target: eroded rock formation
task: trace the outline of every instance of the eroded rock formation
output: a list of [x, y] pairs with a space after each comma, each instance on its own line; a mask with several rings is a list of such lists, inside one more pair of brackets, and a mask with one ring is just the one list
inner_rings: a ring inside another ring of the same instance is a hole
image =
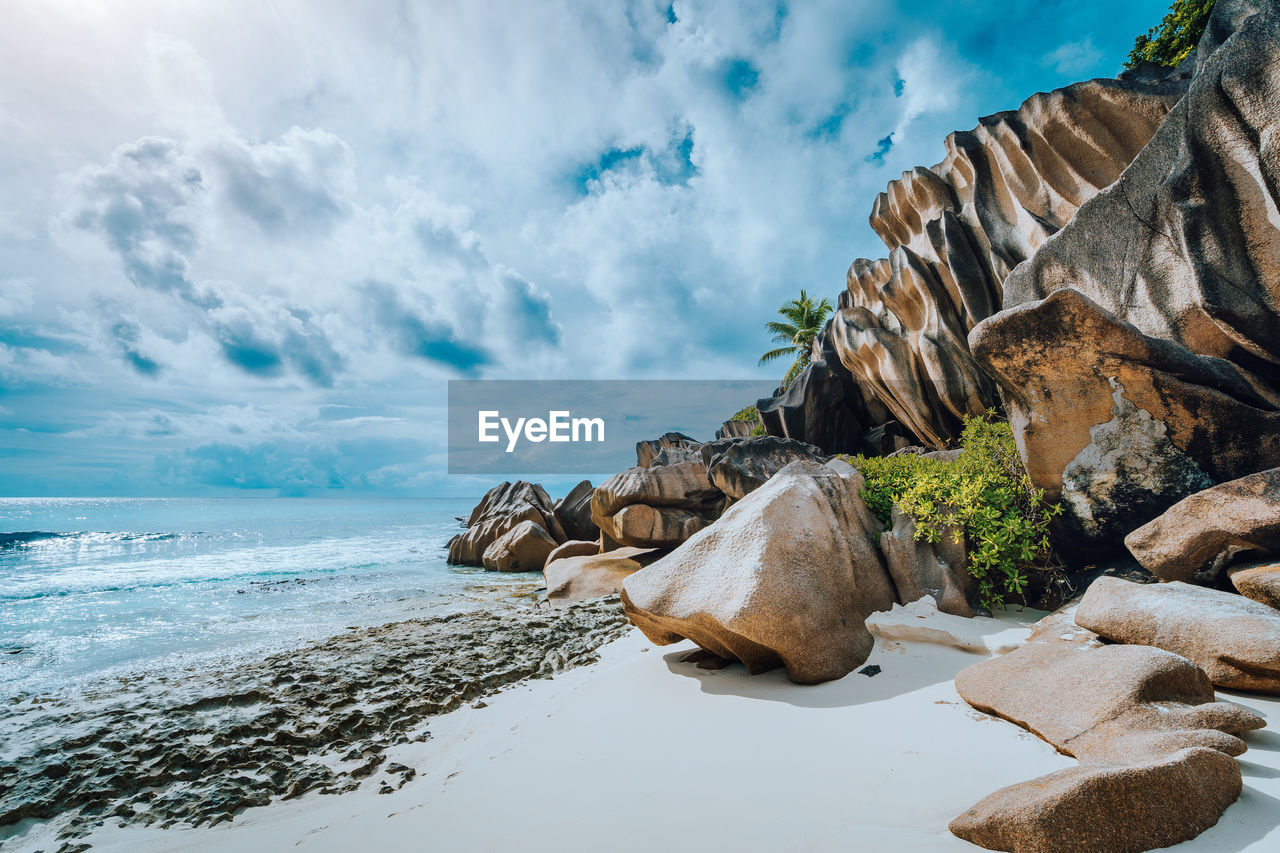
[[549, 555], [557, 546], [556, 541], [539, 525], [532, 521], [524, 520], [493, 541], [484, 551], [481, 562], [485, 569], [492, 571], [537, 571], [543, 568]]
[[860, 384], [841, 361], [832, 336], [832, 326], [829, 320], [814, 341], [810, 362], [797, 378], [771, 398], [757, 401], [757, 409], [766, 432], [770, 435], [790, 438], [819, 447], [826, 453], [875, 454], [879, 451], [868, 441], [866, 433], [890, 420], [889, 411], [875, 396], [871, 389]]
[[1052, 501], [1062, 500], [1065, 511], [1062, 520], [1073, 544], [1117, 545], [1123, 537], [1182, 498], [1215, 484], [1280, 464], [1280, 411], [1273, 410], [1232, 363], [1198, 355], [1173, 342], [1146, 335], [1074, 289], [1061, 289], [1042, 300], [1003, 311], [976, 327], [969, 338], [975, 355], [1004, 388], [1006, 407], [1031, 480]]
[[650, 467], [636, 467], [613, 476], [597, 487], [592, 497], [592, 518], [603, 533], [620, 544], [638, 547], [675, 547], [719, 517], [725, 501], [723, 493], [710, 482], [705, 464], [699, 459], [660, 465], [661, 453]]
[[540, 485], [522, 481], [503, 483], [489, 490], [473, 510], [466, 522], [466, 531], [450, 540], [448, 551], [448, 563], [456, 565], [482, 565], [484, 553], [492, 543], [523, 522], [528, 521], [544, 530], [556, 542], [563, 542], [568, 538], [554, 514], [554, 502]]
[[640, 548], [673, 548], [716, 520], [728, 504], [757, 488], [794, 459], [824, 460], [821, 449], [791, 439], [766, 436], [724, 438], [703, 444], [679, 433], [670, 433], [655, 441], [640, 442], [637, 446], [638, 465], [605, 481], [592, 493], [592, 519], [603, 535], [601, 551], [608, 542]]
[[785, 466], [798, 459], [805, 459], [822, 462], [826, 457], [818, 447], [790, 439], [765, 436], [749, 439], [724, 439], [704, 444], [700, 450], [711, 482], [731, 500], [739, 500], [762, 485]]
[[1266, 562], [1244, 564], [1234, 567], [1228, 571], [1229, 578], [1235, 588], [1246, 597], [1271, 607], [1280, 609], [1280, 563]]
[[970, 355], [966, 339], [971, 327], [1001, 309], [1004, 281], [1011, 271], [1067, 223], [1084, 203], [1117, 179], [1152, 136], [1186, 89], [1186, 80], [1176, 75], [1158, 79], [1093, 80], [1029, 98], [1018, 110], [985, 117], [974, 130], [949, 136], [945, 161], [931, 168], [918, 167], [894, 181], [875, 203], [870, 223], [890, 251], [888, 259], [854, 261], [829, 332], [838, 360], [920, 441], [939, 448], [957, 437], [962, 416], [980, 413], [996, 401], [995, 388]]
[[574, 486], [565, 496], [555, 503], [553, 514], [569, 539], [582, 540], [592, 540], [598, 537], [599, 531], [591, 516], [591, 497], [595, 489], [590, 481], [584, 480]]
[[936, 543], [916, 538], [917, 524], [915, 518], [902, 512], [895, 504], [891, 515], [892, 527], [881, 534], [879, 544], [897, 591], [898, 599], [904, 603], [914, 602], [923, 596], [932, 597], [941, 613], [971, 618], [980, 611], [977, 580], [968, 572], [968, 554], [962, 531], [954, 527], [943, 532]]
[[557, 546], [547, 557], [548, 564], [558, 559], [573, 557], [594, 555], [600, 553], [600, 541], [570, 540]]

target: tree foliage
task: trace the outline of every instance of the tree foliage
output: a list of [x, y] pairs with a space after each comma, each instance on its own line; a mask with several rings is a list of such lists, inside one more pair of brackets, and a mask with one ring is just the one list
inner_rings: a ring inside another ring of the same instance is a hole
[[758, 362], [762, 365], [787, 356], [793, 356], [794, 360], [783, 379], [784, 386], [790, 383], [809, 363], [814, 339], [833, 310], [831, 302], [826, 297], [816, 303], [802, 288], [799, 298], [785, 302], [777, 311], [784, 320], [766, 323], [766, 329], [774, 334], [773, 342], [785, 344], [765, 353]]
[[1027, 588], [1028, 572], [1048, 568], [1051, 557], [1048, 530], [1051, 518], [1061, 513], [1061, 506], [1047, 504], [1042, 491], [1034, 488], [1018, 454], [1009, 423], [997, 420], [993, 411], [984, 418], [966, 417], [961, 440], [962, 452], [954, 463], [907, 453], [892, 457], [857, 457], [849, 461], [867, 478], [862, 495], [868, 506], [887, 527], [895, 504], [917, 520], [915, 539], [938, 543], [943, 535], [963, 536], [969, 552], [968, 572], [977, 579], [981, 603], [987, 608], [1002, 605], [1007, 594], [1020, 594]]
[[1143, 61], [1151, 61], [1168, 66], [1175, 66], [1182, 62], [1196, 47], [1205, 30], [1214, 5], [1214, 0], [1175, 0], [1159, 25], [1136, 38], [1134, 47], [1124, 65], [1128, 68], [1134, 68]]

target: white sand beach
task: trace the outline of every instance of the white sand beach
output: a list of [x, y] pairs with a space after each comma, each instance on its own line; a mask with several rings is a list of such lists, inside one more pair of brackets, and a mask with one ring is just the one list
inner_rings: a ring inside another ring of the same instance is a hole
[[[521, 683], [486, 701], [429, 721], [431, 740], [390, 750], [388, 760], [413, 766], [419, 775], [397, 792], [380, 795], [376, 778], [346, 796], [315, 795], [246, 811], [229, 824], [203, 829], [102, 828], [86, 840], [103, 851], [410, 850], [801, 850], [945, 851], [979, 849], [949, 834], [947, 822], [992, 791], [1075, 763], [1013, 724], [979, 713], [960, 700], [951, 683], [956, 673], [983, 655], [929, 643], [879, 640], [869, 663], [882, 668], [873, 678], [858, 673], [818, 686], [794, 686], [781, 670], [753, 677], [736, 665], [714, 672], [679, 661], [694, 645], [655, 648], [635, 630], [602, 649], [600, 662], [546, 680]], [[1245, 736], [1251, 750], [1240, 759], [1246, 789], [1215, 827], [1176, 849], [1191, 851], [1259, 851], [1280, 849], [1280, 733], [1271, 728]], [[979, 622], [992, 634], [1027, 624], [1044, 614], [1029, 610]], [[1280, 719], [1280, 699], [1223, 694], [1275, 720]]]

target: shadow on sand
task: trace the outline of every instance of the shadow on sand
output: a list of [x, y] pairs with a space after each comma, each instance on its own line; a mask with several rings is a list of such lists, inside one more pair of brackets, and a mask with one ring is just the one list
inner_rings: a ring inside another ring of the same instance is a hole
[[753, 676], [738, 662], [719, 670], [700, 669], [693, 663], [680, 660], [690, 653], [687, 647], [662, 657], [669, 670], [676, 675], [697, 679], [703, 692], [718, 695], [734, 695], [757, 700], [781, 702], [804, 708], [830, 708], [849, 707], [881, 701], [944, 682], [950, 682], [961, 669], [984, 660], [985, 656], [940, 646], [930, 646], [927, 655], [916, 655], [901, 651], [886, 652], [880, 643], [864, 665], [878, 665], [882, 670], [872, 678], [855, 671], [841, 679], [816, 685], [797, 685], [788, 680], [785, 669], [781, 668]]

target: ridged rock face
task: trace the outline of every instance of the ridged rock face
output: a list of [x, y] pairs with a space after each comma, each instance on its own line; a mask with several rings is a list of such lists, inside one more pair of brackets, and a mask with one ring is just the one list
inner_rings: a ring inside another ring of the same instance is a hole
[[1225, 359], [1254, 374], [1276, 400], [1280, 376], [1280, 234], [1276, 220], [1280, 194], [1280, 14], [1272, 3], [1224, 5], [1268, 7], [1266, 13], [1252, 17], [1216, 51], [1204, 57], [1187, 96], [1118, 183], [1082, 207], [1072, 225], [1046, 243], [1034, 259], [1009, 278], [1004, 307], [1037, 300], [1060, 288], [1073, 287], [1150, 336], [1176, 341], [1196, 353]]
[[1185, 91], [1186, 80], [1169, 78], [1161, 80], [1093, 80], [1030, 98], [1017, 110], [984, 118], [976, 129], [948, 137], [946, 160], [930, 169], [916, 168], [895, 182], [876, 201], [870, 223], [890, 251], [888, 259], [854, 261], [831, 328], [832, 342], [842, 364], [889, 409], [893, 416], [923, 442], [937, 447], [958, 436], [961, 417], [980, 413], [996, 401], [995, 389], [970, 356], [966, 338], [973, 326], [1001, 308], [1005, 277], [1069, 221], [1082, 204], [1117, 179], [1152, 136]]
[[[1116, 183], [1081, 206], [1075, 217], [1005, 282], [1004, 311], [972, 330], [970, 347], [1003, 389], [1017, 437], [1034, 481], [1052, 497], [1066, 496], [1065, 528], [1094, 543], [1110, 545], [1184, 497], [1218, 483], [1280, 465], [1280, 93], [1280, 4], [1219, 1], [1187, 95]], [[1066, 312], [1091, 326], [1056, 328]]]
[[773, 436], [789, 438], [816, 446], [829, 454], [844, 453], [878, 455], [867, 435], [890, 420], [890, 413], [869, 388], [859, 383], [841, 361], [833, 340], [833, 321], [829, 320], [814, 340], [810, 364], [787, 386], [771, 398], [757, 401], [757, 409], [766, 433]]

